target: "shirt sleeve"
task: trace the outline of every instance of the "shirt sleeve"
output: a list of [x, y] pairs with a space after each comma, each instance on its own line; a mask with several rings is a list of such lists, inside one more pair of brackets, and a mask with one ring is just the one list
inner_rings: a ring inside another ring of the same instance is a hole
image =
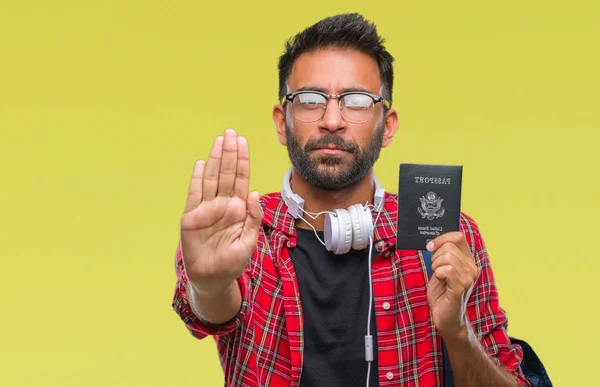
[[513, 376], [520, 386], [531, 386], [525, 378], [521, 368], [523, 353], [520, 346], [511, 343], [507, 332], [508, 320], [505, 311], [500, 307], [498, 294], [492, 269], [483, 239], [474, 220], [463, 214], [460, 222], [468, 243], [480, 269], [480, 274], [472, 293], [467, 309], [470, 321], [484, 348], [495, 362], [502, 366]]
[[239, 313], [231, 320], [222, 324], [210, 324], [199, 319], [192, 311], [188, 301], [187, 288], [188, 280], [182, 256], [181, 246], [179, 245], [176, 252], [175, 259], [175, 269], [177, 277], [175, 292], [172, 303], [173, 309], [179, 316], [191, 334], [198, 339], [202, 339], [208, 336], [222, 336], [227, 335], [237, 330], [242, 324], [246, 316], [248, 310], [251, 281], [246, 271], [236, 280], [240, 288], [242, 300], [242, 304]]

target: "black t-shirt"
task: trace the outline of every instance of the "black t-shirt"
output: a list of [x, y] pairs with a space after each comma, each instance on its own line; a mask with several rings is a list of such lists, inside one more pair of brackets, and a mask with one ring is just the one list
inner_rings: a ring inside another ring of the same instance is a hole
[[[326, 386], [331, 387], [362, 387], [366, 385], [367, 367], [364, 339], [366, 334], [369, 303], [368, 261], [368, 249], [358, 251], [350, 250], [347, 254], [337, 255], [329, 251], [318, 241], [313, 230], [298, 229], [297, 245], [289, 251], [297, 277], [304, 320], [304, 360], [300, 383], [300, 387]], [[372, 305], [371, 334], [373, 338], [374, 359], [371, 363], [370, 380], [369, 386], [378, 387], [377, 347], [374, 305]], [[319, 231], [319, 237], [323, 240], [323, 233]], [[372, 258], [376, 256], [374, 251]]]

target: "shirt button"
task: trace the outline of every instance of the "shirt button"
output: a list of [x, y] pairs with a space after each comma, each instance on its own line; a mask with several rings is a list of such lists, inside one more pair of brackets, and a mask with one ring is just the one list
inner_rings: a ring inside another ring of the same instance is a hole
[[390, 306], [389, 302], [384, 302], [383, 305], [382, 304], [384, 310], [389, 310]]
[[392, 372], [388, 372], [386, 375], [387, 380], [392, 380], [394, 376]]

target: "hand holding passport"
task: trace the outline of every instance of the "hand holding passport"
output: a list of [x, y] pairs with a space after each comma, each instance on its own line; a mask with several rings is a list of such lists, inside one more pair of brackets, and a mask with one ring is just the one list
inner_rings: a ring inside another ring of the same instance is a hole
[[397, 240], [396, 245], [398, 249], [417, 250], [425, 250], [427, 243], [443, 234], [454, 231], [459, 231], [461, 203], [462, 166], [425, 164], [417, 164], [401, 163], [399, 174]]

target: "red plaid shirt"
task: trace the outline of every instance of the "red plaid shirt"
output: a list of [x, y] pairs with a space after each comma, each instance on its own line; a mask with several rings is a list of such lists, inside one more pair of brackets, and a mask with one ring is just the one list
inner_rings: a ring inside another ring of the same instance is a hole
[[[243, 300], [239, 314], [230, 322], [218, 327], [205, 326], [191, 311], [186, 294], [187, 279], [180, 249], [176, 253], [176, 271], [178, 279], [172, 306], [194, 337], [201, 339], [209, 335], [215, 337], [227, 386], [299, 386], [303, 361], [303, 318], [297, 280], [288, 249], [295, 246], [297, 237], [293, 222], [279, 193], [262, 196], [261, 200], [264, 216], [256, 250], [244, 273], [238, 280]], [[374, 228], [374, 242], [378, 255], [372, 266], [374, 302], [377, 329], [379, 386], [443, 386], [443, 361], [441, 339], [433, 324], [427, 300], [427, 273], [420, 250], [395, 250], [397, 206], [397, 195], [386, 193], [384, 206]], [[497, 291], [485, 246], [475, 222], [465, 214], [461, 214], [460, 229], [464, 234], [481, 272], [468, 304], [469, 319], [483, 346], [492, 358], [501, 363], [518, 381], [520, 386], [529, 386], [520, 369], [522, 354], [520, 346], [511, 345], [506, 331], [507, 317], [499, 305]]]

